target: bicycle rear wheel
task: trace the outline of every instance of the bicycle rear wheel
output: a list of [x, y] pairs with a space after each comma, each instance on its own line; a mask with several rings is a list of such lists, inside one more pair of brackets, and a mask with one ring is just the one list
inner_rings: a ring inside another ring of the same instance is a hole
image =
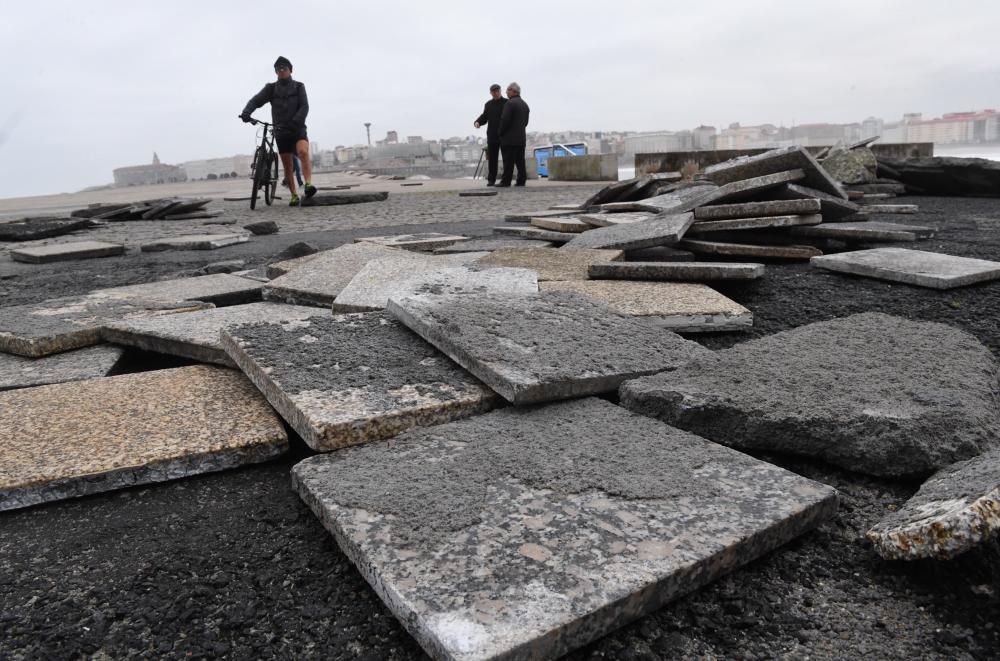
[[258, 147], [254, 157], [252, 187], [250, 206], [251, 210], [255, 209], [256, 204], [259, 191], [266, 181], [267, 173], [267, 155], [265, 151], [262, 147]]
[[269, 155], [268, 179], [264, 182], [264, 191], [265, 201], [267, 205], [271, 205], [276, 197], [276, 192], [278, 180], [278, 155], [272, 152]]

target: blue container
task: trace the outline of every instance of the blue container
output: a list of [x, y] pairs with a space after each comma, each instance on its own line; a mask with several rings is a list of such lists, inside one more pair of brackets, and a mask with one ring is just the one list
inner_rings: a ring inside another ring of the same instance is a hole
[[536, 148], [533, 151], [538, 166], [537, 170], [540, 177], [548, 177], [547, 162], [549, 158], [576, 155], [587, 155], [587, 147], [585, 143], [571, 143], [569, 144], [562, 144], [552, 145]]

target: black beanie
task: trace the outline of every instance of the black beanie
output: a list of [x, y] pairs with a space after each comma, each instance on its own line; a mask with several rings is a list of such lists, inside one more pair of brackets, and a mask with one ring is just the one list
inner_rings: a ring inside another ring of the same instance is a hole
[[279, 56], [275, 62], [274, 67], [276, 68], [280, 66], [287, 66], [290, 72], [292, 69], [292, 63], [288, 59], [283, 56]]

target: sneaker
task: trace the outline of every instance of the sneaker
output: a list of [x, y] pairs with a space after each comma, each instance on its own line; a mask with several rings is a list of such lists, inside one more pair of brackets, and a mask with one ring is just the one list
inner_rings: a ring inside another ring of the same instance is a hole
[[294, 194], [293, 194], [290, 199], [289, 206], [294, 207], [298, 207], [300, 204], [300, 199], [298, 195]]
[[304, 193], [306, 198], [310, 198], [314, 196], [317, 192], [317, 188], [311, 184], [307, 184], [304, 188]]

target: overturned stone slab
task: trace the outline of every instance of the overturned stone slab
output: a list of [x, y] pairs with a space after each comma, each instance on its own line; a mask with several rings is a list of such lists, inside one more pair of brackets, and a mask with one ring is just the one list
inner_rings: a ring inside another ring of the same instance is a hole
[[785, 200], [812, 199], [820, 200], [821, 206], [821, 212], [823, 216], [824, 222], [834, 222], [844, 218], [848, 218], [858, 212], [861, 207], [843, 197], [832, 195], [816, 189], [796, 184], [788, 184], [769, 193], [773, 197]]
[[518, 237], [551, 242], [553, 243], [564, 244], [578, 236], [578, 233], [568, 233], [558, 232], [532, 227], [499, 226], [492, 229], [493, 233], [498, 236], [505, 236]]
[[707, 350], [678, 336], [631, 317], [614, 312], [579, 295], [560, 292], [542, 292], [536, 297], [486, 295], [474, 297], [450, 296], [420, 299], [391, 299], [388, 308], [390, 314], [454, 360], [509, 401], [518, 405], [569, 398], [610, 391], [627, 378], [673, 369]]
[[271, 459], [287, 450], [287, 437], [280, 420], [247, 379], [233, 370], [204, 366], [194, 366], [0, 392], [0, 428], [4, 429], [4, 441], [0, 446], [0, 511], [220, 470]]
[[222, 343], [228, 353], [288, 423], [314, 451], [327, 451], [387, 438], [413, 427], [432, 425], [487, 411], [503, 401], [494, 393], [429, 344], [381, 312], [313, 318], [309, 320], [248, 325], [224, 330]]
[[789, 147], [772, 150], [758, 155], [738, 158], [704, 168], [702, 174], [709, 180], [720, 186], [734, 182], [798, 169], [803, 171], [805, 175], [803, 185], [846, 200], [845, 194], [839, 183], [830, 176], [803, 147]]
[[207, 234], [205, 235], [187, 235], [165, 238], [141, 244], [140, 249], [144, 252], [156, 252], [170, 250], [213, 250], [236, 244], [248, 242], [249, 236], [244, 234]]
[[274, 322], [305, 319], [316, 316], [327, 316], [328, 312], [320, 308], [308, 306], [297, 306], [260, 302], [186, 313], [183, 317], [179, 315], [166, 315], [106, 323], [101, 330], [101, 336], [105, 341], [120, 345], [232, 367], [236, 366], [221, 347], [220, 334], [223, 329], [243, 324], [258, 322]]
[[696, 222], [687, 230], [687, 235], [709, 234], [714, 232], [725, 231], [761, 229], [819, 225], [823, 220], [821, 214], [813, 214], [809, 215], [771, 216], [753, 218], [744, 218]]
[[808, 215], [820, 213], [822, 208], [822, 202], [817, 199], [802, 198], [804, 199], [775, 200], [722, 204], [700, 207], [694, 210], [696, 223], [700, 221], [711, 221], [735, 219], [748, 219], [775, 216]]
[[866, 534], [881, 557], [893, 560], [912, 560], [930, 558], [944, 560], [953, 558], [994, 537], [1000, 529], [1000, 452], [993, 451], [963, 462], [959, 462], [943, 469], [926, 481], [915, 495], [899, 510], [887, 515]]
[[556, 658], [736, 569], [836, 515], [837, 497], [834, 489], [593, 398], [528, 409], [506, 409], [428, 429], [410, 431], [392, 440], [307, 459], [293, 467], [293, 486], [396, 616], [433, 658], [463, 661], [509, 658]]
[[724, 332], [750, 329], [753, 323], [753, 315], [748, 309], [702, 284], [666, 282], [640, 282], [621, 280], [578, 280], [570, 281], [541, 282], [539, 287], [542, 292], [560, 291], [576, 293], [621, 314], [635, 317], [675, 332], [693, 333], [698, 332]]
[[91, 223], [90, 218], [38, 217], [33, 217], [9, 221], [0, 221], [0, 241], [27, 241], [53, 237], [66, 234], [89, 227]]
[[429, 232], [425, 233], [406, 234], [391, 236], [378, 236], [357, 238], [354, 242], [368, 242], [390, 247], [394, 247], [414, 251], [432, 251], [437, 248], [449, 246], [469, 239], [463, 235], [451, 235], [440, 233]]
[[371, 192], [348, 191], [333, 193], [320, 193], [310, 198], [302, 198], [300, 204], [302, 207], [325, 206], [330, 206], [385, 201], [388, 197], [389, 193], [385, 191]]
[[765, 271], [764, 264], [720, 262], [618, 262], [593, 264], [588, 269], [589, 277], [593, 279], [635, 280], [652, 281], [693, 281], [716, 280], [750, 280], [762, 277]]
[[136, 299], [167, 302], [202, 301], [220, 307], [260, 301], [262, 282], [232, 274], [212, 274], [210, 275], [165, 280], [148, 283], [95, 290], [86, 295], [89, 299], [118, 300]]
[[381, 258], [418, 261], [427, 258], [416, 253], [367, 242], [343, 245], [337, 248], [310, 255], [300, 260], [284, 275], [279, 276], [263, 287], [263, 298], [269, 301], [300, 305], [314, 305], [328, 308], [340, 292], [369, 261]]
[[0, 353], [0, 391], [96, 378], [106, 376], [114, 369], [123, 353], [122, 348], [110, 346], [96, 346], [39, 358], [28, 358], [4, 353]]
[[826, 238], [873, 242], [884, 241], [915, 241], [919, 238], [930, 238], [936, 233], [935, 228], [924, 226], [918, 226], [872, 221], [844, 222], [825, 224], [813, 227], [794, 227], [789, 233], [794, 236]]
[[499, 239], [484, 238], [480, 239], [473, 239], [433, 250], [435, 255], [448, 254], [454, 254], [466, 252], [492, 252], [504, 248], [551, 248], [555, 246], [553, 242], [525, 239]]
[[1000, 279], [1000, 262], [961, 257], [931, 252], [897, 248], [879, 248], [824, 256], [810, 259], [813, 266], [833, 271], [943, 290]]
[[581, 220], [572, 218], [552, 217], [534, 217], [529, 221], [532, 226], [559, 232], [577, 233], [581, 233], [591, 229], [592, 225]]
[[1000, 411], [994, 396], [997, 386], [997, 364], [987, 348], [967, 333], [942, 324], [911, 321], [879, 313], [864, 313], [782, 332], [697, 359], [671, 373], [632, 381], [620, 388], [622, 405], [730, 446], [812, 456], [851, 470], [877, 475], [896, 476], [924, 473], [976, 455], [1000, 443]]
[[654, 218], [656, 214], [648, 212], [621, 212], [619, 213], [605, 213], [583, 214], [576, 217], [578, 219], [594, 227], [602, 227], [639, 222]]
[[506, 267], [531, 270], [537, 273], [538, 281], [584, 280], [588, 278], [588, 268], [594, 264], [623, 260], [624, 254], [619, 250], [562, 249], [503, 248], [476, 260], [475, 265], [483, 267]]
[[694, 220], [693, 213], [684, 213], [679, 215], [663, 214], [642, 222], [598, 228], [585, 233], [569, 242], [566, 248], [586, 248], [632, 250], [664, 245], [674, 245], [682, 238]]
[[822, 255], [822, 250], [809, 246], [762, 245], [707, 241], [701, 240], [685, 239], [678, 244], [679, 248], [698, 254], [717, 256], [733, 256], [778, 259], [784, 259], [803, 260]]
[[62, 261], [97, 258], [121, 255], [125, 253], [125, 245], [96, 241], [83, 241], [79, 242], [20, 248], [10, 251], [10, 256], [13, 261], [32, 263], [46, 263]]

